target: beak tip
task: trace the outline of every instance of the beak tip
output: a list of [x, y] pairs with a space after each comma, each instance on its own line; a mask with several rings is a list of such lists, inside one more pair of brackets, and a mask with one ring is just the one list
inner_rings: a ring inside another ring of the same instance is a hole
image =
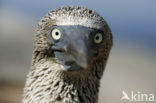
[[87, 68], [88, 67], [88, 63], [83, 61], [84, 62], [79, 62], [78, 64], [84, 68]]

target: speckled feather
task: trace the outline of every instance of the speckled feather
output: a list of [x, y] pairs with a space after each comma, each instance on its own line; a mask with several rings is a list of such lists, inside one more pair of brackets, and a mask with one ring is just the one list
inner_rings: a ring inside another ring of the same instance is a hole
[[[104, 70], [109, 54], [110, 50], [112, 46], [112, 35], [110, 30], [105, 20], [99, 15], [95, 12], [86, 8], [81, 7], [69, 6], [66, 6], [59, 8], [49, 12], [46, 16], [42, 18], [38, 25], [37, 32], [35, 39], [34, 52], [33, 51], [32, 65], [29, 73], [27, 76], [26, 84], [25, 85], [23, 99], [22, 103], [98, 103], [98, 93], [100, 84], [100, 80], [103, 74]], [[95, 58], [92, 61], [87, 69], [84, 69], [80, 71], [72, 71], [74, 72], [63, 71], [63, 66], [57, 62], [56, 57], [55, 59], [54, 55], [50, 49], [51, 46], [48, 33], [51, 26], [53, 26], [54, 25], [80, 25], [92, 28], [101, 29], [104, 33], [104, 41], [103, 43], [99, 49], [99, 55]]]

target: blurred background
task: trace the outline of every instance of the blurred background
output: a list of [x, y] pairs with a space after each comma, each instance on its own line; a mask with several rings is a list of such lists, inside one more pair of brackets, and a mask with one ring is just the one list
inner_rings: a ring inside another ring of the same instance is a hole
[[[130, 95], [131, 91], [145, 93], [154, 94], [156, 97], [156, 5], [156, 0], [91, 0], [29, 0], [0, 0], [0, 103], [21, 103], [22, 93], [26, 77], [30, 67], [33, 49], [33, 44], [35, 29], [39, 20], [49, 11], [64, 5], [77, 5], [86, 7], [92, 9], [96, 11], [102, 16], [103, 16], [108, 23], [113, 33], [114, 41], [114, 46], [111, 52], [105, 72], [102, 79], [99, 97], [99, 103], [135, 103], [133, 102], [124, 102], [120, 100], [122, 96], [122, 91], [124, 91]], [[152, 103], [156, 103], [156, 101]]]

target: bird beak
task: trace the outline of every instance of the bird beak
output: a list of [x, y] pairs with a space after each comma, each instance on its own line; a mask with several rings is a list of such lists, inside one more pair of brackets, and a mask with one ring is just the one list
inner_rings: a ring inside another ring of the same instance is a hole
[[86, 41], [82, 39], [77, 39], [79, 40], [75, 40], [71, 42], [68, 48], [69, 48], [68, 51], [69, 49], [68, 53], [69, 53], [73, 56], [73, 60], [79, 65], [84, 68], [87, 68], [88, 64], [88, 54], [87, 45]]
[[[65, 61], [65, 65], [66, 63], [67, 62], [74, 62], [78, 65], [83, 68], [87, 68], [88, 64], [88, 53], [86, 43], [85, 44], [84, 40], [79, 39], [81, 40], [68, 41], [68, 43], [67, 43], [63, 46], [59, 47], [55, 46], [52, 46], [52, 50], [54, 51], [58, 51], [60, 53], [65, 53], [63, 56], [64, 56], [63, 58], [68, 61]], [[59, 53], [58, 55], [56, 52], [55, 56], [58, 58], [62, 58], [62, 55], [61, 57]]]

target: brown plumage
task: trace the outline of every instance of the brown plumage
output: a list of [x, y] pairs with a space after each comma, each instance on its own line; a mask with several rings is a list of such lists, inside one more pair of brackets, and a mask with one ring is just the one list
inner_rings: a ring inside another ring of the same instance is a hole
[[[110, 50], [112, 46], [112, 35], [110, 30], [105, 20], [95, 12], [86, 8], [80, 7], [65, 6], [57, 9], [50, 12], [39, 22], [35, 39], [35, 44], [32, 61], [32, 65], [29, 74], [27, 75], [27, 79], [26, 84], [24, 90], [24, 94], [23, 103], [97, 103], [98, 101], [98, 94], [100, 82], [109, 54]], [[98, 48], [98, 55], [94, 56], [89, 62], [87, 67], [80, 70], [74, 70], [72, 71], [64, 70], [64, 66], [60, 63], [58, 61], [54, 53], [55, 52], [50, 49], [53, 45], [50, 40], [49, 33], [50, 28], [54, 25], [59, 25], [57, 26], [68, 25], [77, 25], [84, 26], [88, 28], [94, 28], [100, 30], [104, 33], [103, 37], [104, 39], [103, 41]]]

